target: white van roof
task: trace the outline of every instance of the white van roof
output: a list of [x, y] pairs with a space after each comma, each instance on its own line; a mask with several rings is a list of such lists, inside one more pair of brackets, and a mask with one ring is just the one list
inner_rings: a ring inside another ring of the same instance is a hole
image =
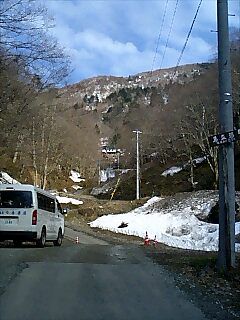
[[41, 189], [29, 184], [0, 184], [0, 190], [10, 190], [27, 191], [36, 191], [51, 197], [54, 198], [56, 198], [56, 196], [42, 189]]

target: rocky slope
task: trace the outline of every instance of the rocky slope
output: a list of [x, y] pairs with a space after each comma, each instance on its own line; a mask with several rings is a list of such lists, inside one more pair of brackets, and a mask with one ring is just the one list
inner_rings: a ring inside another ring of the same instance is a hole
[[[157, 70], [150, 72], [146, 72], [124, 78], [125, 77], [101, 76], [87, 79], [73, 85], [65, 87], [59, 91], [62, 103], [66, 103], [67, 107], [75, 107], [76, 109], [81, 107], [86, 111], [91, 111], [97, 109], [101, 109], [101, 104], [108, 103], [107, 99], [112, 94], [121, 92], [122, 89], [130, 89], [131, 90], [139, 88], [143, 90], [149, 88], [153, 88], [160, 87], [164, 90], [167, 85], [175, 83], [182, 84], [187, 83], [191, 81], [202, 74], [208, 69], [210, 64], [192, 64], [178, 67], [177, 69], [174, 68]], [[149, 104], [150, 94], [145, 94], [145, 104]], [[167, 102], [167, 95], [163, 92], [163, 98], [166, 104]]]

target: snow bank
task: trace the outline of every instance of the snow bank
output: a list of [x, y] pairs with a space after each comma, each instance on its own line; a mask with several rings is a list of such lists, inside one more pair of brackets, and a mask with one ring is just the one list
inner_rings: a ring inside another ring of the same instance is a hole
[[[195, 205], [194, 200], [191, 207], [187, 202], [185, 208], [182, 204], [181, 210], [160, 209], [156, 207], [161, 207], [159, 204], [164, 201], [164, 198], [160, 198], [154, 197], [142, 206], [134, 210], [124, 214], [112, 215], [106, 215], [101, 217], [90, 223], [90, 226], [110, 230], [117, 233], [121, 233], [138, 236], [144, 238], [147, 230], [149, 238], [154, 239], [156, 234], [157, 241], [171, 246], [186, 249], [209, 251], [218, 251], [218, 233], [219, 229], [218, 225], [204, 222], [199, 220], [197, 217], [201, 210], [205, 214], [211, 210], [212, 204], [211, 200], [209, 205], [206, 203]], [[236, 223], [236, 234], [240, 233], [240, 223]], [[118, 228], [123, 221], [128, 226], [124, 228]], [[240, 252], [240, 246], [238, 243], [236, 246]], [[190, 199], [195, 200], [191, 196]]]
[[67, 204], [69, 203], [75, 205], [79, 205], [83, 204], [83, 201], [74, 199], [72, 198], [57, 196], [56, 197], [60, 204], [61, 203]]

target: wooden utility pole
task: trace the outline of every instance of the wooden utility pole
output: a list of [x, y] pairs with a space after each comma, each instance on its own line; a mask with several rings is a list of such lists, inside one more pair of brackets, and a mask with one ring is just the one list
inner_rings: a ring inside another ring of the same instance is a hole
[[[234, 142], [230, 142], [219, 146], [219, 241], [218, 264], [219, 270], [225, 271], [235, 267], [235, 188], [234, 165]], [[234, 130], [233, 129], [232, 89], [231, 74], [230, 50], [228, 20], [228, 0], [217, 0], [217, 14], [218, 36], [218, 58], [219, 80], [219, 112], [220, 134]]]

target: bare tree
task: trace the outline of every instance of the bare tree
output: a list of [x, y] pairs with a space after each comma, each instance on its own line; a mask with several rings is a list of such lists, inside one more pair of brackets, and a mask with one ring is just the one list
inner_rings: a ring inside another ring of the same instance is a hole
[[32, 75], [32, 80], [33, 84], [43, 87], [59, 83], [65, 79], [69, 71], [69, 62], [62, 47], [60, 47], [55, 38], [49, 35], [49, 30], [53, 25], [53, 21], [48, 14], [46, 9], [39, 1], [21, 0], [6, 0], [0, 2], [0, 32], [1, 36], [0, 41], [0, 48], [4, 48], [7, 58], [14, 58], [18, 64], [22, 64], [27, 68], [27, 72]]
[[[203, 155], [206, 159], [209, 166], [215, 177], [215, 187], [217, 186], [218, 178], [218, 149], [211, 146], [208, 139], [210, 135], [216, 134], [218, 126], [216, 116], [213, 110], [210, 106], [206, 106], [203, 102], [196, 105], [191, 105], [185, 106], [185, 115], [182, 121], [181, 130], [187, 133], [188, 138], [186, 140], [186, 134], [182, 137], [185, 144], [189, 148], [189, 141], [191, 141], [191, 147], [197, 146]], [[193, 162], [191, 150], [189, 154], [190, 155], [189, 160]]]

